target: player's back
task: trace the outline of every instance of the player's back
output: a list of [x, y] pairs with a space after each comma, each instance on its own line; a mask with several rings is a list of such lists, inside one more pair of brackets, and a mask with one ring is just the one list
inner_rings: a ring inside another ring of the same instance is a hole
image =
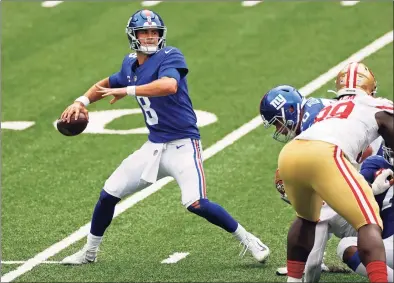
[[322, 109], [316, 117], [313, 125], [296, 137], [296, 139], [315, 140], [323, 141], [337, 145], [347, 156], [351, 163], [355, 163], [359, 153], [365, 149], [379, 136], [378, 131], [378, 125], [375, 118], [376, 113], [382, 111], [393, 113], [393, 103], [387, 99], [375, 98], [365, 95], [354, 95], [352, 96], [343, 96], [336, 102]]
[[[384, 228], [382, 234], [382, 238], [387, 238], [394, 234], [394, 213], [393, 200], [394, 186], [391, 186], [388, 190], [381, 194], [375, 196], [376, 202], [378, 203], [380, 210], [380, 215], [382, 219]], [[362, 164], [360, 172], [369, 183], [372, 184], [379, 170], [384, 169], [389, 169], [394, 170], [394, 167], [381, 156], [371, 156], [366, 159]]]
[[335, 100], [320, 98], [316, 98], [310, 97], [312, 98], [305, 99], [302, 104], [301, 106], [303, 113], [302, 121], [301, 122], [301, 132], [304, 131], [310, 127], [313, 123], [315, 119], [315, 118], [322, 109], [327, 106], [333, 103], [334, 101]]

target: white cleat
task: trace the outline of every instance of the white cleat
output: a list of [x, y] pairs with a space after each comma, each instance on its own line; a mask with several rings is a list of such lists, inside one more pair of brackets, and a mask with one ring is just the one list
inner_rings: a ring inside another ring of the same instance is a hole
[[240, 256], [242, 256], [249, 250], [253, 256], [258, 262], [263, 263], [264, 263], [269, 256], [270, 252], [269, 248], [265, 245], [256, 237], [250, 233], [248, 233], [246, 238], [241, 244], [245, 245], [244, 246], [243, 250], [241, 251]]
[[76, 253], [65, 258], [61, 261], [61, 264], [68, 265], [79, 265], [96, 262], [97, 260], [97, 251], [88, 250], [85, 246], [83, 249], [77, 252]]

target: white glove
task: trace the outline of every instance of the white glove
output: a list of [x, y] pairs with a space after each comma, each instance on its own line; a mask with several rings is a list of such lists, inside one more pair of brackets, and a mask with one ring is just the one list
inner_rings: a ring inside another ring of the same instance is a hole
[[[376, 195], [378, 195], [384, 192], [390, 188], [393, 184], [393, 171], [390, 169], [385, 169], [381, 171], [381, 172], [375, 179], [372, 185], [373, 194]], [[390, 180], [388, 180], [388, 176], [389, 177], [391, 176]]]

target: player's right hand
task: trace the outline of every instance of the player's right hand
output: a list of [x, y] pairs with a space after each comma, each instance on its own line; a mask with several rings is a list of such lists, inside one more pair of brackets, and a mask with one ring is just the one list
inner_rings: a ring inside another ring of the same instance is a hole
[[62, 121], [67, 121], [67, 123], [69, 123], [72, 116], [75, 112], [75, 120], [77, 120], [79, 116], [80, 113], [83, 113], [86, 117], [86, 119], [89, 119], [88, 112], [88, 111], [84, 105], [83, 103], [76, 101], [75, 102], [66, 108], [63, 112], [61, 116]]
[[390, 188], [394, 183], [393, 175], [394, 175], [393, 171], [390, 169], [383, 169], [385, 170], [380, 170], [374, 181], [372, 185], [373, 195], [378, 195], [384, 192]]

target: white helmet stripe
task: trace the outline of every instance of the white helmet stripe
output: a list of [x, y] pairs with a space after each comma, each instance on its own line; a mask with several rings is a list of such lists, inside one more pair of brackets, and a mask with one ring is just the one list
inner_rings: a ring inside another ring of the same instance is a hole
[[351, 63], [349, 66], [348, 74], [347, 72], [348, 77], [347, 79], [348, 83], [347, 87], [351, 88], [355, 88], [356, 86], [357, 79], [357, 75], [358, 63]]

